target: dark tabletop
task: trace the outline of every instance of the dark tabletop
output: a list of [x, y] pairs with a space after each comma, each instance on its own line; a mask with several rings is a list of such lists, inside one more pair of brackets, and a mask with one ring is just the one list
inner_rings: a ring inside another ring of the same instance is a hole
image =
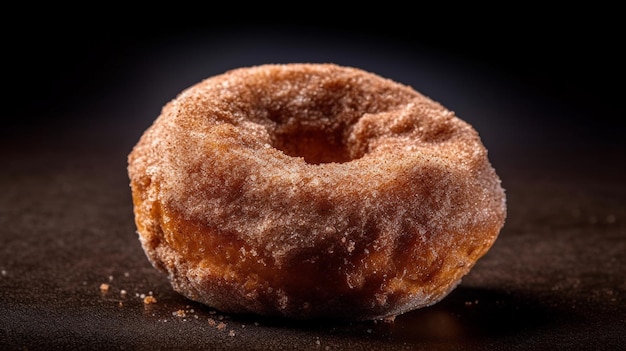
[[[376, 35], [287, 33], [275, 30], [227, 29], [220, 33], [196, 31], [189, 35], [127, 37], [99, 35], [95, 44], [82, 48], [87, 59], [59, 64], [57, 74], [46, 75], [45, 93], [30, 91], [11, 99], [0, 141], [0, 349], [140, 349], [246, 349], [379, 350], [626, 349], [626, 176], [623, 120], [619, 118], [620, 110], [606, 91], [562, 82], [562, 70], [540, 81], [549, 68], [535, 65], [525, 76], [520, 69], [505, 71], [495, 63], [469, 54], [459, 61], [458, 52], [438, 51], [431, 46], [407, 48], [406, 41], [393, 43]], [[161, 106], [186, 86], [227, 69], [255, 64], [298, 61], [332, 62], [360, 67], [413, 86], [456, 112], [478, 130], [507, 192], [508, 218], [497, 242], [456, 289], [437, 305], [401, 315], [393, 322], [382, 321], [343, 323], [328, 321], [303, 322], [226, 314], [188, 300], [172, 291], [166, 277], [150, 266], [135, 234], [125, 156], [159, 112]], [[66, 31], [58, 31], [45, 40], [53, 41]], [[71, 51], [73, 42], [58, 42], [64, 48]], [[154, 296], [154, 304], [144, 304], [145, 296]], [[32, 68], [37, 74], [52, 67]]]

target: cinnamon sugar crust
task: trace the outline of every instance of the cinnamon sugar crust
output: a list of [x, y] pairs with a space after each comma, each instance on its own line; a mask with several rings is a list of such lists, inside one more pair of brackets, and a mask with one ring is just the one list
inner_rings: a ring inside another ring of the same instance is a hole
[[505, 193], [476, 131], [452, 112], [412, 88], [359, 69], [328, 64], [284, 64], [240, 68], [207, 79], [191, 87], [167, 104], [127, 157], [138, 237], [152, 265], [167, 273], [174, 289], [189, 298], [228, 313], [251, 313], [300, 319], [327, 318], [362, 320], [386, 318], [438, 302], [448, 294], [492, 246], [506, 219]]

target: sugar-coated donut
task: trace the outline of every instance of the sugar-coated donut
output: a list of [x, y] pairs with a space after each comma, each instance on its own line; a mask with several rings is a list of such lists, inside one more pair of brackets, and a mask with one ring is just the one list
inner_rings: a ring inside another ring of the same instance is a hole
[[167, 273], [174, 289], [188, 298], [227, 313], [250, 313], [299, 319], [326, 318], [365, 320], [391, 317], [438, 302], [448, 294], [491, 247], [504, 224], [506, 213], [505, 194], [477, 132], [453, 113], [412, 88], [359, 69], [328, 64], [278, 64], [236, 69], [207, 79], [191, 87], [168, 103], [128, 156], [129, 172], [136, 226], [143, 249], [153, 266]]

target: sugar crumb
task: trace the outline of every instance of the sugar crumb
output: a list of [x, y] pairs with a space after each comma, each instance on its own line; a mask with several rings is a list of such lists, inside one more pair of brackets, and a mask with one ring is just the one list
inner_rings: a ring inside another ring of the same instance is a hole
[[388, 323], [394, 323], [396, 318], [396, 315], [391, 315], [393, 316], [388, 316], [383, 318], [383, 322]]
[[105, 293], [109, 291], [110, 287], [110, 285], [106, 283], [102, 283], [100, 286], [100, 291], [103, 293]]
[[606, 222], [611, 224], [616, 222], [616, 216], [613, 214], [609, 214], [606, 218]]
[[157, 299], [153, 296], [149, 295], [150, 296], [146, 296], [143, 300], [144, 304], [147, 305], [153, 304], [157, 303]]
[[171, 315], [182, 318], [187, 316], [185, 310], [181, 309], [178, 310], [171, 313], [173, 314]]

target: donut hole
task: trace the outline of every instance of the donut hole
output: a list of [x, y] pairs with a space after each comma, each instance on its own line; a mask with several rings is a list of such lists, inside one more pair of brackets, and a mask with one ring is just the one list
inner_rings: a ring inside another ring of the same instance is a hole
[[272, 140], [272, 146], [289, 156], [303, 158], [308, 164], [345, 163], [362, 157], [365, 153], [361, 144], [368, 144], [366, 139], [359, 144], [350, 139], [355, 127], [364, 116], [394, 111], [415, 97], [414, 91], [399, 89], [392, 92], [386, 87], [380, 87], [384, 83], [369, 77], [355, 77], [354, 72], [343, 72], [309, 71], [305, 73], [274, 72], [269, 84], [264, 80], [263, 95], [255, 99], [254, 104], [259, 115], [255, 116], [260, 123], [266, 126]]
[[351, 161], [350, 153], [343, 139], [342, 133], [337, 130], [328, 130], [324, 128], [304, 128], [301, 126], [282, 126], [275, 132], [272, 146], [289, 156], [296, 157], [302, 157], [304, 161], [310, 164], [337, 163], [342, 163]]
[[[268, 117], [272, 126], [269, 131], [272, 141], [272, 146], [289, 156], [303, 158], [308, 164], [344, 163], [353, 160], [347, 141], [348, 132], [364, 113], [333, 98], [332, 89], [326, 89], [324, 94], [318, 95], [316, 99], [308, 99], [304, 102], [293, 103], [299, 98], [289, 101], [283, 101], [279, 108], [273, 109], [268, 109]], [[336, 94], [341, 96], [354, 95], [343, 92]]]

